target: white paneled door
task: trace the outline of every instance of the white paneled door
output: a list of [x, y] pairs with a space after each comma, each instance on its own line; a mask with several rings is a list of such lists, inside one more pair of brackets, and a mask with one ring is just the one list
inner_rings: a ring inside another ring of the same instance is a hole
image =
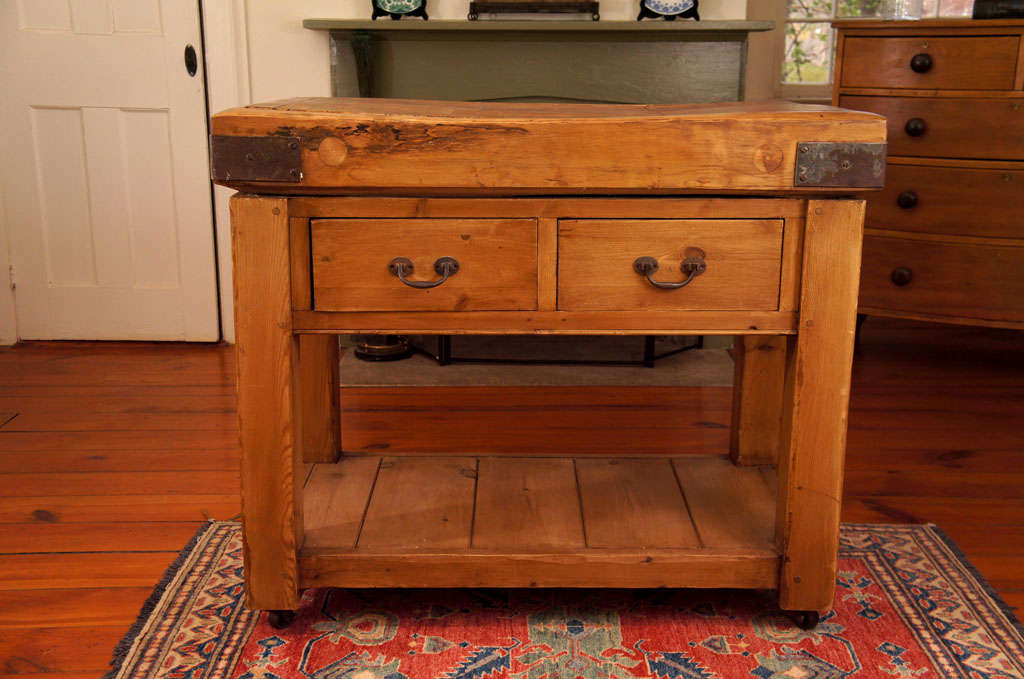
[[[2, 72], [0, 177], [13, 272], [18, 334], [23, 339], [87, 339], [216, 340], [219, 336], [213, 229], [208, 171], [206, 116], [197, 0], [0, 0], [0, 68]], [[194, 77], [187, 72], [185, 46], [192, 45], [199, 59]]]

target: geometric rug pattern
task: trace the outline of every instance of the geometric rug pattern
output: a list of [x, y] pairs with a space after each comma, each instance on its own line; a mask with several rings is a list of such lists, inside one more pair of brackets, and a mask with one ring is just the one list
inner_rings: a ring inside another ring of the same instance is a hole
[[843, 524], [835, 605], [814, 630], [801, 630], [776, 608], [773, 592], [745, 590], [499, 589], [414, 590], [326, 589], [305, 591], [296, 619], [287, 630], [272, 629], [264, 615], [244, 608], [241, 531], [237, 522], [211, 522], [196, 535], [151, 596], [137, 622], [116, 650], [109, 679], [704, 679], [716, 678], [801, 679], [859, 677], [953, 677], [969, 679], [1024, 677], [1024, 636], [1018, 621], [945, 535], [936, 526]]

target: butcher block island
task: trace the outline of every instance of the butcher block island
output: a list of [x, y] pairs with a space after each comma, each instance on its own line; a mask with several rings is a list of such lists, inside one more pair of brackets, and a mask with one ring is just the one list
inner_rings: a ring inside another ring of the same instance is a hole
[[[213, 118], [211, 145], [213, 179], [240, 192], [231, 200], [247, 593], [250, 607], [269, 610], [272, 624], [288, 625], [305, 587], [725, 587], [778, 589], [780, 606], [811, 627], [833, 602], [850, 372], [854, 337], [864, 206], [854, 195], [883, 185], [886, 121], [875, 114], [785, 103], [672, 106], [462, 103], [368, 99], [299, 99], [228, 110]], [[488, 453], [485, 443], [477, 456], [369, 455], [345, 451], [339, 425], [336, 335], [345, 333], [430, 334], [737, 334], [732, 447], [718, 456], [526, 457]]]

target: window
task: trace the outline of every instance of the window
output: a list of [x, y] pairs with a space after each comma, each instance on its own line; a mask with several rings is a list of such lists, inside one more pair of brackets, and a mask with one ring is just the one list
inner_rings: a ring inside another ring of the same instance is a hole
[[[835, 46], [835, 36], [830, 24], [834, 19], [863, 18], [880, 18], [883, 0], [786, 0], [787, 8], [785, 23], [782, 65], [782, 97], [799, 99], [830, 99]], [[923, 0], [923, 18], [970, 16], [974, 0]]]

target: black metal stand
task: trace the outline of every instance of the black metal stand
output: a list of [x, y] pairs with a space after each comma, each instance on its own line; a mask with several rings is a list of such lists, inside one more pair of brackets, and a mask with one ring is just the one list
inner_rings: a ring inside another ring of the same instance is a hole
[[699, 335], [693, 344], [659, 354], [655, 353], [655, 335], [644, 335], [643, 358], [638, 361], [588, 360], [507, 359], [497, 358], [465, 358], [452, 356], [451, 335], [438, 335], [436, 354], [415, 345], [411, 345], [412, 350], [432, 358], [441, 366], [457, 363], [533, 365], [593, 365], [634, 367], [643, 366], [653, 368], [658, 360], [690, 350], [703, 348], [705, 338]]
[[399, 335], [358, 335], [354, 354], [359, 360], [375, 362], [403, 360], [410, 357], [413, 353], [409, 343], [407, 337]]
[[467, 18], [471, 21], [476, 21], [481, 13], [506, 14], [537, 13], [590, 13], [592, 20], [596, 21], [600, 20], [599, 3], [587, 0], [555, 2], [544, 1], [538, 2], [521, 1], [505, 2], [498, 0], [474, 0], [469, 3], [469, 12]]

